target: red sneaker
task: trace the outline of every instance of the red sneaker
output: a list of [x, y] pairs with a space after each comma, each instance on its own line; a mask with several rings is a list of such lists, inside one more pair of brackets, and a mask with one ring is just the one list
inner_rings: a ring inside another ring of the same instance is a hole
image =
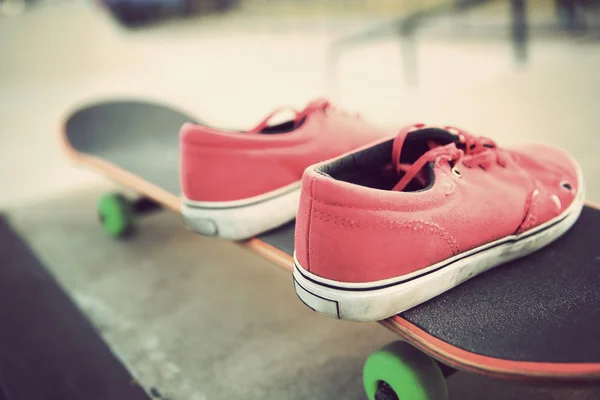
[[398, 136], [362, 148], [350, 154], [309, 167], [303, 176], [301, 198], [296, 225], [294, 278], [296, 291], [302, 301], [316, 311], [335, 318], [360, 321], [380, 320], [396, 314], [432, 298], [476, 275], [505, 262], [528, 254], [554, 241], [574, 224], [583, 206], [583, 179], [578, 165], [567, 153], [553, 147], [537, 144], [502, 150], [490, 139], [476, 137], [456, 128], [432, 128], [419, 124], [403, 129]]
[[304, 169], [309, 165], [335, 157], [390, 134], [367, 123], [356, 116], [337, 111], [325, 100], [318, 100], [311, 103], [301, 112], [294, 111], [295, 119], [270, 127], [269, 122], [281, 109], [274, 112], [268, 116], [254, 129], [244, 132], [227, 131], [191, 124], [184, 125], [180, 132], [181, 150], [181, 184], [183, 195], [183, 215], [188, 226], [201, 234], [236, 240], [246, 239], [295, 219], [300, 193], [300, 182]]

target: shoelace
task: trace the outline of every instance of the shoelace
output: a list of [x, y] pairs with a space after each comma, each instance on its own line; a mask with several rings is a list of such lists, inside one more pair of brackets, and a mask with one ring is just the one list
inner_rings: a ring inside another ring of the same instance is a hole
[[294, 125], [297, 125], [301, 120], [315, 112], [322, 111], [326, 117], [332, 113], [336, 112], [346, 116], [352, 116], [360, 119], [360, 114], [356, 113], [354, 114], [350, 114], [331, 105], [329, 101], [325, 99], [318, 99], [308, 104], [308, 106], [301, 112], [290, 106], [278, 108], [269, 114], [254, 128], [248, 131], [252, 133], [259, 133], [264, 129], [268, 127], [271, 120], [277, 115], [285, 111], [291, 111], [295, 114], [294, 121]]
[[[425, 153], [414, 163], [409, 167], [405, 164], [400, 164], [400, 154], [404, 140], [395, 140], [392, 153], [393, 161], [397, 173], [406, 172], [392, 190], [401, 191], [412, 181], [426, 164], [434, 161], [440, 158], [446, 158], [456, 176], [460, 176], [460, 172], [456, 169], [456, 165], [462, 162], [465, 167], [472, 168], [476, 163], [482, 170], [487, 170], [492, 162], [495, 162], [502, 167], [506, 167], [505, 160], [501, 153], [496, 151], [497, 147], [496, 143], [491, 139], [483, 137], [476, 137], [465, 131], [452, 127], [445, 127], [446, 130], [458, 136], [458, 142], [464, 145], [464, 150], [458, 148], [454, 142], [447, 145], [438, 146], [434, 143], [430, 143], [430, 150]], [[409, 131], [425, 128], [425, 124], [417, 124], [406, 128], [405, 132], [400, 133], [404, 138]]]

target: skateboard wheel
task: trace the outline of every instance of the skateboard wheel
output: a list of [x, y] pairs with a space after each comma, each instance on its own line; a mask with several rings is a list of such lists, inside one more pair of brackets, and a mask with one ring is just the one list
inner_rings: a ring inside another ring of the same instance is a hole
[[448, 396], [445, 378], [433, 359], [406, 343], [398, 341], [391, 344], [372, 354], [365, 363], [363, 371], [363, 380], [364, 388], [369, 400], [447, 400]]
[[134, 220], [134, 215], [132, 203], [122, 195], [117, 193], [113, 193], [102, 196], [98, 201], [97, 208], [100, 220], [105, 231], [109, 236], [117, 238], [124, 237], [132, 231]]

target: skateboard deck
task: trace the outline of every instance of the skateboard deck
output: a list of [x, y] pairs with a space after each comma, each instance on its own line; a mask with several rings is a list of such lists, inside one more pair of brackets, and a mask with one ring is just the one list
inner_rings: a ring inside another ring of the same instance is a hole
[[[458, 369], [507, 378], [570, 381], [600, 380], [600, 248], [597, 233], [600, 222], [600, 210], [587, 204], [575, 226], [555, 243], [529, 256], [488, 271], [425, 303], [379, 323], [398, 334], [407, 342], [444, 366], [444, 373]], [[60, 140], [67, 155], [75, 162], [105, 175], [109, 178], [176, 212], [180, 210], [179, 165], [179, 129], [184, 122], [197, 122], [197, 118], [166, 106], [136, 101], [123, 100], [99, 103], [80, 108], [68, 114], [60, 133]], [[293, 269], [294, 221], [286, 225], [241, 243], [288, 270]], [[377, 393], [387, 390], [381, 378], [377, 382]], [[388, 350], [401, 358], [403, 351]]]

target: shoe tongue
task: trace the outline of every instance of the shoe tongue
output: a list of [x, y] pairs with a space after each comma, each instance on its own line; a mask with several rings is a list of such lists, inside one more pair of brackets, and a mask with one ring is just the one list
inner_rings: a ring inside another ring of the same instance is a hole
[[433, 148], [459, 142], [458, 136], [444, 129], [431, 127], [415, 128], [417, 130], [407, 131], [415, 127], [409, 127], [399, 133], [394, 140], [392, 158], [395, 165], [404, 164], [414, 164], [420, 157]]

